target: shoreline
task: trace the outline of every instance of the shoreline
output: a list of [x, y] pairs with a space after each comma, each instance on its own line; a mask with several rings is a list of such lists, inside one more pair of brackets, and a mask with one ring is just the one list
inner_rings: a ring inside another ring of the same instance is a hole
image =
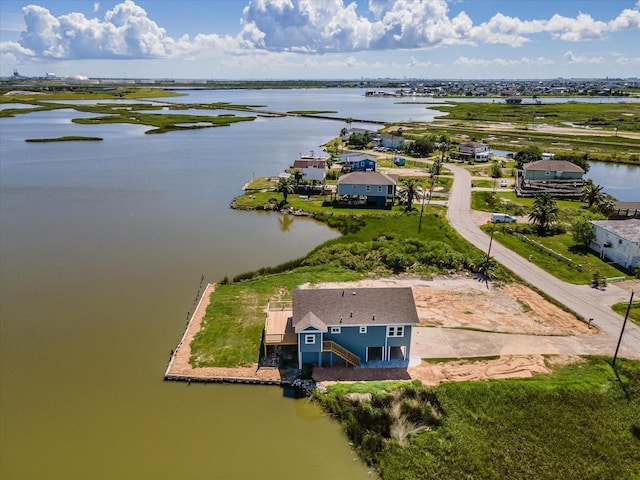
[[191, 349], [190, 345], [194, 337], [200, 330], [203, 319], [210, 301], [211, 296], [217, 285], [209, 283], [205, 288], [200, 299], [189, 320], [182, 336], [176, 348], [172, 353], [170, 360], [164, 375], [164, 381], [174, 381], [208, 383], [237, 383], [279, 385], [286, 386], [291, 384], [292, 380], [283, 375], [277, 367], [260, 367], [257, 363], [249, 367], [225, 368], [210, 367], [200, 368], [193, 368], [190, 364]]

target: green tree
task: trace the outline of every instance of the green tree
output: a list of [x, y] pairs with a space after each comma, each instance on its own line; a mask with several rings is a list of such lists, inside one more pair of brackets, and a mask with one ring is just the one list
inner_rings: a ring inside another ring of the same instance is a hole
[[500, 162], [496, 160], [495, 160], [491, 162], [490, 171], [490, 176], [493, 178], [498, 178], [502, 177], [502, 170]]
[[443, 134], [438, 138], [437, 147], [439, 151], [440, 151], [441, 155], [440, 161], [443, 162], [444, 160], [445, 153], [447, 153], [450, 149], [452, 144], [451, 140], [449, 136], [445, 134]]
[[603, 191], [603, 187], [595, 184], [592, 179], [589, 179], [582, 189], [582, 200], [587, 204], [590, 209], [596, 204], [602, 201], [604, 197]]
[[572, 233], [573, 238], [576, 243], [583, 246], [588, 247], [594, 236], [592, 225], [590, 221], [587, 216], [580, 216], [573, 219], [571, 223], [571, 227]]
[[496, 261], [493, 257], [489, 257], [485, 256], [477, 263], [476, 268], [476, 273], [482, 275], [483, 279], [487, 281], [491, 280], [497, 277], [498, 273], [498, 265]]
[[515, 153], [514, 159], [517, 163], [517, 168], [521, 170], [524, 164], [542, 159], [542, 151], [536, 146], [529, 146]]
[[600, 198], [596, 205], [596, 210], [600, 213], [605, 216], [609, 216], [615, 210], [615, 206], [616, 200], [613, 196], [607, 194]]
[[294, 179], [290, 177], [288, 178], [280, 178], [278, 182], [276, 187], [276, 191], [283, 194], [284, 203], [287, 203], [288, 194], [293, 193], [295, 189]]
[[534, 200], [532, 210], [529, 216], [530, 221], [537, 226], [539, 234], [546, 234], [551, 226], [557, 222], [558, 216], [558, 209], [557, 202], [553, 199], [549, 193], [541, 193], [536, 196]]
[[418, 197], [418, 188], [420, 184], [418, 179], [413, 177], [408, 177], [401, 180], [401, 189], [402, 195], [406, 197], [407, 206], [406, 207], [406, 211], [411, 211], [412, 207], [413, 200]]
[[406, 152], [417, 157], [426, 157], [433, 152], [434, 152], [436, 148], [432, 140], [425, 139], [418, 139], [414, 141], [409, 143], [406, 148]]
[[433, 163], [430, 170], [431, 172], [431, 176], [433, 177], [437, 177], [441, 172], [443, 163], [441, 159], [436, 159]]

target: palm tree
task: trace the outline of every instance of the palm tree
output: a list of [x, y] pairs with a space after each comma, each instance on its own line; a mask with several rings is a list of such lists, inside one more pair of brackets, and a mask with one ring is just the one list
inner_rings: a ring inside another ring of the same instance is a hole
[[541, 193], [535, 197], [531, 213], [529, 214], [529, 218], [533, 224], [537, 225], [539, 233], [543, 234], [547, 232], [550, 226], [556, 222], [558, 217], [558, 207], [556, 202], [549, 193]]
[[592, 179], [589, 179], [583, 187], [582, 192], [582, 200], [587, 203], [588, 207], [591, 208], [595, 203], [596, 205], [602, 201], [605, 195], [602, 193], [603, 187], [595, 184]]
[[444, 156], [446, 152], [448, 152], [451, 147], [451, 139], [445, 134], [441, 134], [438, 140], [438, 149], [441, 153], [440, 163], [441, 161], [441, 164], [444, 160]]
[[412, 207], [413, 200], [418, 197], [419, 179], [411, 177], [406, 177], [401, 180], [401, 188], [403, 193], [406, 197], [407, 203], [406, 211], [411, 211]]
[[439, 159], [438, 159], [433, 162], [433, 163], [431, 167], [431, 176], [433, 177], [437, 177], [441, 172], [443, 162]]
[[293, 193], [295, 191], [294, 180], [290, 177], [288, 178], [280, 178], [276, 187], [276, 192], [283, 193], [284, 203], [287, 203], [287, 198], [289, 193]]
[[597, 211], [603, 215], [608, 216], [615, 210], [616, 203], [616, 199], [612, 196], [607, 194], [602, 196], [596, 203], [596, 207]]

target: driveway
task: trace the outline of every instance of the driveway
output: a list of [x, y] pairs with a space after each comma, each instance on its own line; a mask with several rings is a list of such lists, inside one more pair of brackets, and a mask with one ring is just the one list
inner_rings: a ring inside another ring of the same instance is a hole
[[[599, 339], [593, 347], [600, 353], [613, 356], [623, 323], [623, 317], [611, 311], [611, 304], [629, 302], [629, 292], [611, 284], [603, 291], [594, 289], [586, 285], [572, 285], [559, 280], [497, 242], [492, 242], [490, 256], [527, 282], [537, 288], [586, 319], [593, 318], [593, 322], [600, 330]], [[471, 174], [463, 168], [455, 165], [447, 164], [446, 168], [454, 174], [454, 181], [449, 197], [447, 217], [451, 225], [466, 239], [480, 249], [486, 252], [489, 246], [490, 238], [478, 226], [477, 220], [473, 218], [470, 206]], [[619, 355], [632, 358], [640, 358], [640, 327], [627, 321]], [[560, 341], [557, 354], [574, 354], [576, 349]], [[592, 350], [588, 344], [584, 344], [586, 352]], [[497, 348], [491, 347], [494, 355]], [[487, 334], [478, 334], [480, 338]], [[534, 349], [531, 353], [539, 353]]]

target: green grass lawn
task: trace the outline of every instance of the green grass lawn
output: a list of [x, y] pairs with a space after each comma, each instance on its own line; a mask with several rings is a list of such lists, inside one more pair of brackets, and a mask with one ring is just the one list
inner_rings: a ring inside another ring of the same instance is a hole
[[463, 382], [448, 382], [427, 390], [413, 383], [399, 395], [406, 421], [416, 431], [405, 445], [391, 438], [390, 426], [394, 423], [388, 406], [395, 398], [387, 392], [398, 386], [392, 383], [371, 386], [372, 400], [359, 402], [348, 401], [344, 396], [350, 391], [360, 391], [363, 387], [359, 384], [330, 386], [327, 394], [315, 395], [328, 411], [338, 418], [360, 455], [376, 469], [383, 480], [430, 478], [446, 480], [472, 479], [601, 480], [606, 479], [631, 480], [640, 478], [640, 362], [624, 360], [617, 364], [619, 379], [605, 359], [591, 358], [583, 362], [560, 368], [550, 375], [539, 375], [528, 379]]
[[[370, 275], [373, 267], [378, 273], [381, 267], [377, 258], [370, 258], [373, 251], [388, 255], [399, 251], [398, 255], [406, 255], [396, 244], [410, 247], [408, 240], [428, 242], [442, 254], [439, 258], [447, 260], [453, 257], [452, 263], [457, 264], [461, 258], [468, 256], [482, 257], [482, 253], [463, 239], [448, 225], [444, 216], [444, 209], [436, 206], [426, 210], [423, 219], [423, 227], [418, 234], [419, 216], [417, 212], [406, 215], [355, 218], [350, 216], [333, 217], [324, 219], [329, 225], [345, 230], [346, 234], [316, 247], [304, 260], [309, 266], [301, 266], [302, 260], [293, 261], [288, 264], [257, 272], [248, 272], [237, 277], [234, 282], [220, 282], [212, 295], [201, 330], [191, 344], [192, 353], [191, 364], [196, 367], [208, 366], [233, 367], [254, 363], [259, 359], [261, 335], [265, 319], [265, 309], [269, 300], [277, 295], [284, 299], [290, 299], [291, 291], [306, 282], [345, 281], [357, 280]], [[436, 260], [436, 265], [424, 267], [430, 271], [441, 271], [440, 262]], [[389, 270], [380, 274], [390, 275]], [[415, 263], [412, 259], [409, 266]]]
[[[604, 262], [592, 251], [584, 247], [576, 246], [571, 234], [568, 233], [546, 237], [542, 237], [534, 234], [526, 234], [527, 238], [543, 244], [545, 249], [541, 251], [539, 247], [533, 246], [528, 242], [524, 242], [516, 236], [508, 233], [508, 228], [513, 228], [513, 225], [495, 225], [494, 239], [516, 253], [526, 258], [531, 255], [531, 262], [556, 277], [569, 283], [578, 284], [590, 284], [593, 272], [599, 272], [606, 278], [625, 276], [624, 272], [615, 267]], [[568, 266], [566, 261], [558, 261], [556, 255], [550, 255], [546, 252], [548, 248], [572, 260], [572, 265]], [[489, 235], [494, 225], [485, 225], [481, 227]], [[577, 265], [582, 265], [582, 272], [578, 272]]]
[[[640, 302], [636, 300], [632, 305], [629, 311], [629, 320], [636, 324], [640, 326]], [[612, 308], [613, 310], [624, 317], [626, 315], [628, 307], [628, 302], [613, 305]]]
[[190, 361], [194, 367], [212, 366], [219, 367], [235, 367], [255, 364], [259, 358], [261, 340], [265, 319], [265, 309], [270, 299], [291, 300], [291, 292], [301, 284], [334, 281], [347, 281], [360, 279], [363, 275], [350, 270], [326, 268], [320, 269], [300, 268], [295, 271], [264, 276], [248, 281], [226, 284], [218, 284], [211, 297], [211, 302], [204, 317], [201, 330], [196, 335], [191, 344], [192, 354]]

